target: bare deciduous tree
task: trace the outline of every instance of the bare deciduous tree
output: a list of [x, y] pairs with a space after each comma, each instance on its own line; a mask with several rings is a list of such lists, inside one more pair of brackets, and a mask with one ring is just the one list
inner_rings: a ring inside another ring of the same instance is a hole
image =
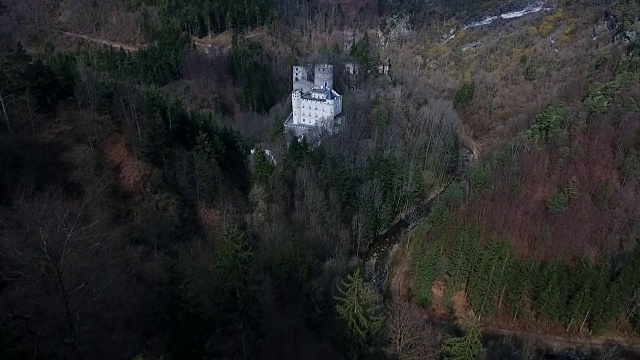
[[385, 350], [389, 356], [402, 360], [435, 359], [439, 356], [439, 345], [441, 334], [434, 328], [428, 324], [425, 319], [421, 316], [420, 311], [414, 304], [407, 302], [395, 302], [391, 303], [389, 315], [386, 322], [386, 335], [388, 340], [388, 344]]
[[91, 208], [91, 202], [100, 200], [87, 198], [80, 201], [65, 199], [64, 192], [50, 189], [43, 194], [19, 196], [12, 211], [4, 216], [0, 230], [0, 277], [6, 285], [2, 290], [1, 307], [8, 310], [2, 314], [2, 321], [11, 326], [13, 336], [31, 339], [34, 354], [62, 354], [71, 359], [98, 349], [86, 344], [108, 343], [101, 339], [101, 325], [118, 326], [113, 322], [108, 321], [108, 313], [101, 311], [114, 305], [115, 289], [122, 285], [123, 275], [127, 272], [125, 260], [127, 251], [121, 245], [118, 229], [109, 225], [104, 212]]

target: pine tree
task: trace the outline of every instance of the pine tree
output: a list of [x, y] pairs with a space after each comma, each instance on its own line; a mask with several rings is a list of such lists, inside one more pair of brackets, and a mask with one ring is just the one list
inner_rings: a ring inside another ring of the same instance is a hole
[[479, 325], [475, 323], [469, 323], [464, 326], [465, 334], [461, 337], [449, 337], [443, 341], [443, 354], [445, 360], [470, 360], [483, 359], [485, 356], [485, 351], [482, 346], [481, 339], [482, 337]]
[[506, 304], [514, 319], [519, 317], [525, 310], [526, 299], [531, 295], [531, 288], [532, 284], [531, 280], [536, 269], [536, 262], [527, 259], [521, 260], [514, 258], [509, 263], [505, 279], [506, 283]]
[[497, 261], [499, 268], [497, 275], [497, 281], [499, 292], [498, 297], [499, 295], [497, 306], [496, 304], [496, 309], [498, 309], [502, 306], [507, 288], [507, 277], [509, 269], [509, 266], [512, 260], [512, 256], [511, 250], [509, 244], [505, 239], [498, 244], [497, 255], [498, 256]]
[[469, 229], [465, 227], [461, 227], [457, 232], [453, 251], [451, 256], [450, 263], [448, 268], [449, 280], [456, 287], [468, 277], [471, 263], [471, 254], [469, 254], [470, 249], [469, 245], [470, 239]]
[[566, 319], [568, 319], [567, 331], [569, 331], [575, 320], [579, 321], [578, 325], [578, 331], [581, 331], [586, 322], [591, 310], [593, 298], [591, 297], [592, 293], [593, 270], [586, 260], [581, 259], [571, 273], [570, 282], [570, 290], [569, 294]]
[[604, 261], [597, 266], [593, 272], [593, 276], [591, 296], [594, 300], [593, 305], [593, 310], [590, 316], [590, 330], [593, 332], [598, 332], [604, 329], [608, 323], [612, 319], [609, 301], [611, 297], [610, 292], [614, 290], [611, 280], [611, 266], [608, 261]]
[[497, 305], [496, 299], [502, 288], [504, 273], [508, 256], [508, 249], [496, 241], [492, 242], [484, 249], [482, 259], [477, 271], [474, 272], [469, 283], [469, 301], [473, 308], [478, 313], [479, 319], [481, 315], [489, 313], [495, 309]]
[[375, 352], [377, 340], [384, 321], [383, 311], [380, 298], [373, 288], [364, 279], [358, 267], [353, 273], [348, 275], [347, 278], [340, 281], [337, 286], [337, 295], [333, 296], [336, 302], [335, 308], [339, 319], [342, 325], [354, 358], [362, 356], [369, 356]]
[[438, 266], [444, 251], [444, 238], [439, 238], [434, 243], [429, 246], [427, 250], [421, 249], [422, 245], [419, 244], [416, 252], [414, 276], [412, 286], [412, 291], [419, 305], [426, 307], [431, 305], [432, 298], [431, 287], [438, 273]]
[[556, 320], [560, 320], [565, 312], [567, 288], [567, 277], [566, 268], [561, 259], [558, 259], [547, 262], [544, 266], [540, 274], [538, 281], [536, 304], [536, 309], [538, 313], [545, 316], [549, 319]]
[[221, 173], [216, 159], [216, 148], [209, 138], [207, 134], [201, 132], [196, 139], [196, 144], [194, 148], [196, 179], [196, 192], [198, 203], [201, 201], [209, 202], [213, 201], [219, 190]]

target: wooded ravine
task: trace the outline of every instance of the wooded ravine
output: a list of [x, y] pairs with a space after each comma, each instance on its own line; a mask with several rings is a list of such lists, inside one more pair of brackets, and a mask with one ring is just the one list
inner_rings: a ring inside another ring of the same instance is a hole
[[[299, 0], [0, 0], [0, 359], [636, 359], [640, 357], [640, 39], [640, 0], [482, 0]], [[292, 66], [310, 64], [333, 64], [333, 90], [342, 95], [342, 123], [338, 132], [296, 138], [283, 124], [291, 112]]]

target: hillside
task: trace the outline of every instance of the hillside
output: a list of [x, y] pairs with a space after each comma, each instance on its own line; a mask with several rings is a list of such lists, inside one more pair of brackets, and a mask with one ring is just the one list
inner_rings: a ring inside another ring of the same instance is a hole
[[[494, 358], [502, 350], [507, 358], [557, 354], [531, 342], [552, 340], [562, 354], [572, 342], [581, 343], [583, 359], [619, 349], [609, 342], [625, 344], [633, 357], [640, 311], [639, 213], [640, 151], [640, 5], [636, 0], [596, 1], [345, 1], [109, 0], [94, 2], [74, 0], [0, 1], [0, 307], [9, 310], [0, 314], [0, 358], [28, 359], [385, 359]], [[291, 110], [292, 65], [332, 63], [335, 90], [343, 96], [344, 128], [329, 136], [295, 139], [282, 124]], [[369, 256], [382, 241], [388, 248], [372, 265]], [[388, 294], [377, 275], [389, 273]]]

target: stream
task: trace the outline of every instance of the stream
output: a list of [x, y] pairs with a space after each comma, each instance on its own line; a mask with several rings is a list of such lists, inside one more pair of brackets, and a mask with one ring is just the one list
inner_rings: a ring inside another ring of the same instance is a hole
[[[615, 359], [619, 360], [628, 359], [640, 359], [640, 352], [636, 349], [615, 344], [595, 347], [582, 344], [576, 344], [572, 345], [570, 341], [554, 341], [545, 343], [511, 334], [507, 335], [501, 334], [499, 330], [483, 331], [482, 343], [486, 351], [486, 359], [502, 359], [506, 360], [519, 359], [580, 360]], [[399, 246], [405, 238], [406, 233], [415, 227], [419, 220], [428, 215], [433, 204], [452, 182], [450, 182], [431, 197], [423, 200], [417, 205], [414, 211], [398, 220], [393, 226], [373, 240], [362, 257], [365, 263], [365, 273], [368, 279], [381, 296], [386, 296], [385, 287], [394, 247]], [[451, 319], [438, 319], [428, 317], [424, 320], [445, 333], [460, 336], [463, 330]], [[467, 148], [463, 147], [460, 152], [458, 169], [456, 177], [463, 177], [475, 159], [475, 155]]]

